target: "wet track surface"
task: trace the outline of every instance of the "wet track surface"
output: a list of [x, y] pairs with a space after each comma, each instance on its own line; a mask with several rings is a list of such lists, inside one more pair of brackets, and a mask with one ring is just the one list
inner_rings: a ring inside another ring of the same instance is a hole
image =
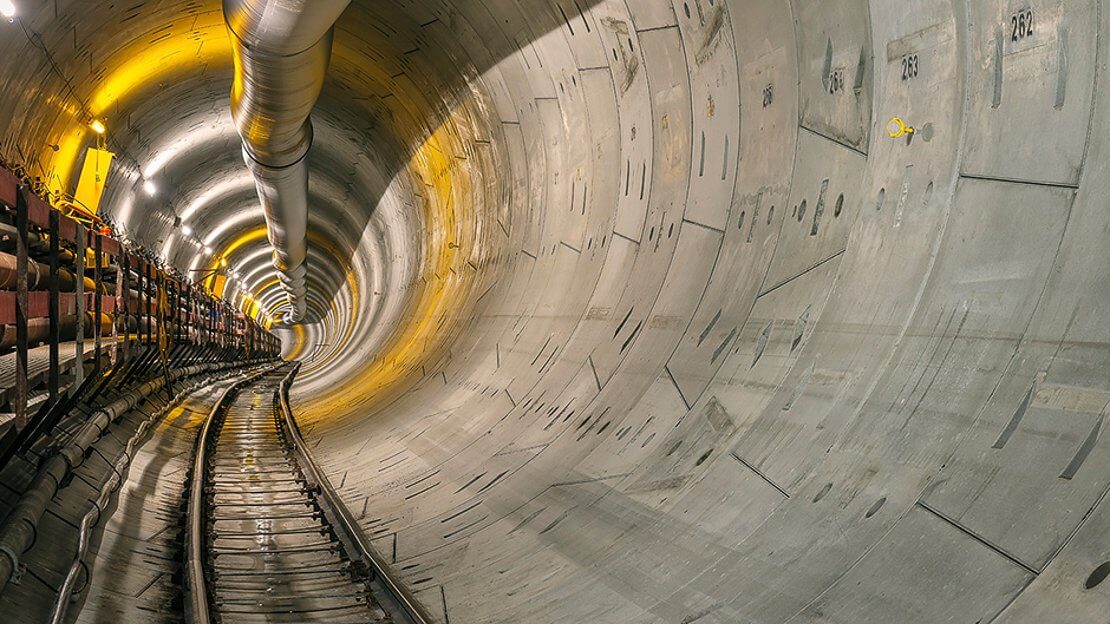
[[283, 374], [278, 372], [265, 375], [237, 392], [226, 408], [216, 413], [205, 478], [205, 516], [208, 528], [205, 566], [212, 614], [218, 622], [287, 622], [384, 623], [393, 621], [378, 605], [368, 588], [366, 576], [350, 560], [324, 517], [313, 490], [309, 488], [282, 429], [276, 391]]

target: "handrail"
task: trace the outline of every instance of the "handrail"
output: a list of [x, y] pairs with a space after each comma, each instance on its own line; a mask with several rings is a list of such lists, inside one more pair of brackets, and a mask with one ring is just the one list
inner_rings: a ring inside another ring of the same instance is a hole
[[353, 559], [361, 560], [373, 573], [377, 585], [386, 590], [389, 596], [402, 613], [393, 615], [404, 615], [408, 620], [407, 624], [432, 624], [432, 620], [408, 590], [394, 580], [386, 563], [378, 556], [331, 484], [317, 464], [304, 442], [288, 401], [289, 386], [300, 367], [299, 362], [279, 384], [278, 393], [283, 417], [281, 421], [291, 445], [298, 455], [302, 472], [310, 488], [315, 486], [320, 494], [317, 499], [323, 512]]
[[223, 391], [206, 418], [198, 437], [188, 498], [185, 548], [186, 564], [186, 606], [188, 621], [194, 624], [211, 624], [207, 587], [204, 571], [204, 515], [203, 503], [208, 444], [216, 414], [223, 408], [229, 397], [244, 386], [277, 367], [264, 369], [233, 384]]

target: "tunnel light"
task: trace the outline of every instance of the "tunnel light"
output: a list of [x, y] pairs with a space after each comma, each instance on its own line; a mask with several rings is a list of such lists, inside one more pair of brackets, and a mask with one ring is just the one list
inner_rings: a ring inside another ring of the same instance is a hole
[[[94, 119], [88, 126], [97, 134], [102, 135], [106, 133], [106, 126], [103, 121], [98, 119]], [[0, 2], [4, 2], [6, 0], [0, 0]]]
[[157, 191], [157, 186], [153, 181], [149, 180], [145, 180], [143, 184], [144, 191], [146, 192], [148, 196], [152, 196], [156, 195]]
[[10, 21], [16, 16], [16, 8], [14, 4], [11, 0], [0, 0], [0, 15], [2, 15]]
[[206, 256], [207, 255], [212, 255], [213, 251], [210, 246], [205, 246], [203, 250]]
[[182, 224], [181, 230], [181, 234], [187, 237], [192, 235], [194, 229], [190, 225], [186, 224]]
[[[221, 258], [219, 262], [219, 266], [222, 268], [226, 268], [228, 264], [226, 258]], [[206, 248], [206, 252], [207, 250], [209, 248]]]

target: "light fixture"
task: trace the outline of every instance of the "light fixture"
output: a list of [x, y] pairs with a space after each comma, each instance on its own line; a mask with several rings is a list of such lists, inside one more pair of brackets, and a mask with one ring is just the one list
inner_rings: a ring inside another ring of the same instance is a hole
[[[106, 133], [106, 127], [103, 121], [95, 119], [90, 122], [89, 126], [96, 134], [102, 135]], [[5, 0], [0, 0], [1, 3]]]
[[206, 255], [210, 255], [214, 252], [213, 251], [210, 246], [205, 246], [204, 248], [204, 252]]
[[14, 21], [14, 17], [16, 16], [16, 8], [14, 4], [11, 0], [0, 0], [0, 15], [2, 15], [10, 21]]
[[187, 237], [192, 235], [194, 229], [190, 225], [186, 224], [181, 224], [181, 234]]
[[152, 196], [156, 195], [157, 191], [157, 187], [155, 183], [148, 179], [149, 180], [144, 180], [143, 187], [148, 196]]

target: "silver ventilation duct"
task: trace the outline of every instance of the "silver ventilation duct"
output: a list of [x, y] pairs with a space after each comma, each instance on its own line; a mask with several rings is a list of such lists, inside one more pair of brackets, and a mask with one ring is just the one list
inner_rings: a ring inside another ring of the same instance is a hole
[[351, 0], [223, 0], [223, 11], [233, 46], [235, 74], [231, 100], [233, 117], [243, 142], [244, 159], [255, 180], [260, 201], [265, 213], [269, 239], [274, 249], [274, 263], [291, 305], [286, 322], [300, 322], [306, 313], [306, 284], [308, 177], [306, 157], [312, 142], [312, 128], [309, 116], [322, 88], [330, 57], [333, 25]]

